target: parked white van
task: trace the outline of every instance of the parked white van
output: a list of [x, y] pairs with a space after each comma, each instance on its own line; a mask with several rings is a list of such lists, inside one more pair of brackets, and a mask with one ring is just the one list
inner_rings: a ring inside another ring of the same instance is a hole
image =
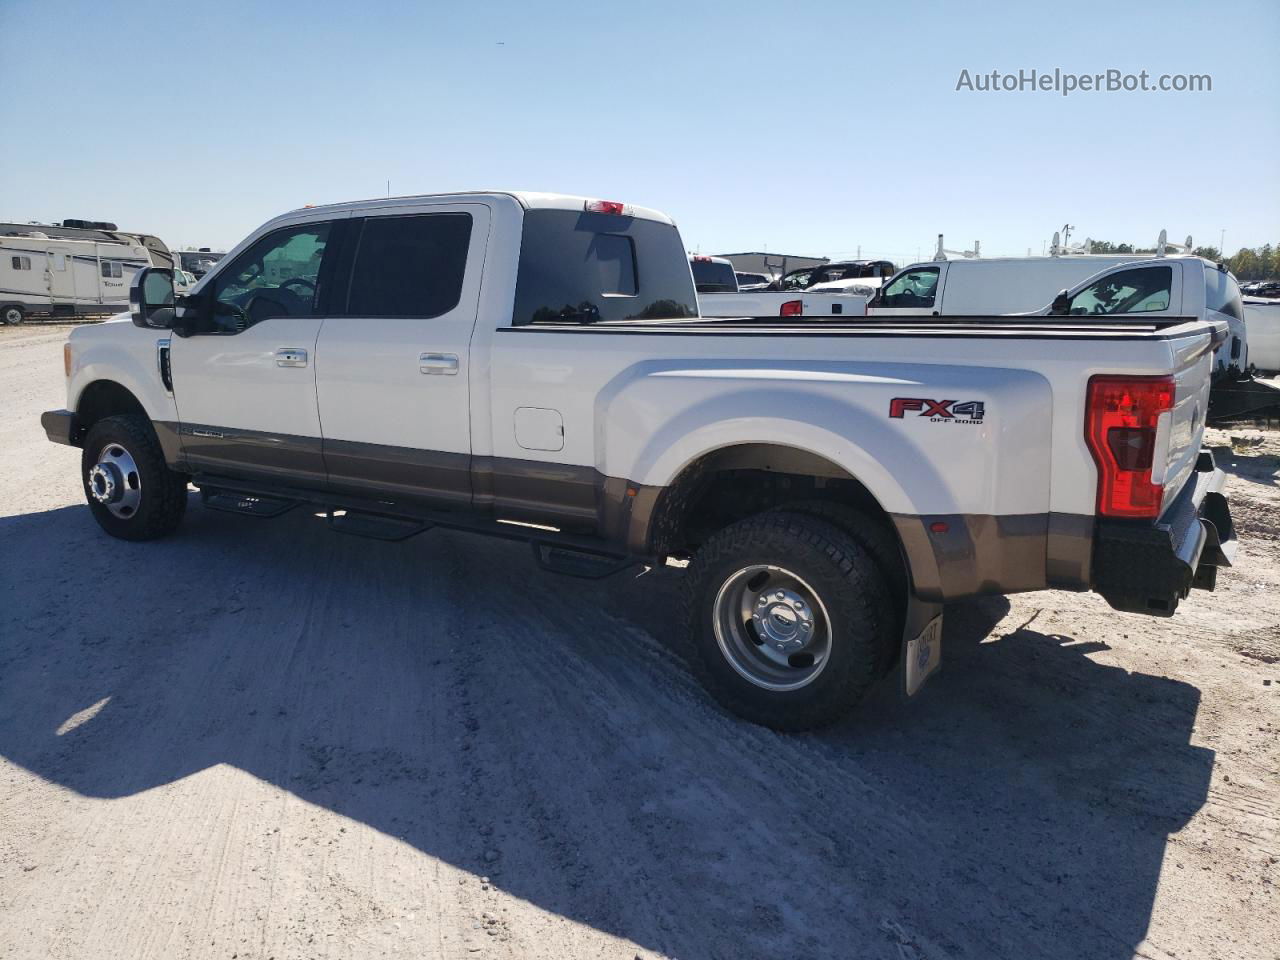
[[886, 283], [868, 305], [869, 316], [917, 315], [1001, 315], [1026, 313], [1049, 316], [1132, 314], [1213, 317], [1228, 321], [1231, 337], [1218, 351], [1216, 364], [1219, 374], [1234, 366], [1243, 372], [1249, 366], [1240, 290], [1235, 278], [1222, 267], [1195, 255], [1138, 258], [1131, 255], [1074, 255], [1051, 257], [971, 259], [923, 262], [908, 266]]
[[132, 278], [139, 269], [153, 265], [148, 249], [136, 237], [124, 236], [118, 241], [88, 240], [53, 237], [37, 230], [25, 233], [0, 235], [0, 320], [7, 324], [17, 324], [32, 315], [74, 316], [88, 314], [111, 314], [127, 309]]

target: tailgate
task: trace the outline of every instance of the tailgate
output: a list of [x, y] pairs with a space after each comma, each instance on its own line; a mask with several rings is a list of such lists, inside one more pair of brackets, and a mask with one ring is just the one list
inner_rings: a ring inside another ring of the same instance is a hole
[[1157, 428], [1156, 448], [1153, 460], [1152, 482], [1164, 484], [1161, 513], [1169, 506], [1194, 472], [1203, 436], [1211, 386], [1212, 366], [1203, 353], [1183, 362], [1182, 367], [1174, 372], [1175, 386], [1174, 407], [1162, 415]]

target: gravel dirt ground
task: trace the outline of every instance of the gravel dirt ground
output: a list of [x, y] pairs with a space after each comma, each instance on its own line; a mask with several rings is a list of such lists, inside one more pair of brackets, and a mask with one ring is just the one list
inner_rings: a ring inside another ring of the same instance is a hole
[[682, 663], [675, 569], [590, 583], [540, 573], [522, 546], [438, 532], [393, 545], [333, 535], [302, 510], [267, 523], [193, 508], [173, 539], [132, 545], [102, 535], [81, 501], [76, 451], [45, 442], [37, 415], [64, 404], [60, 349], [68, 327], [32, 325], [0, 332], [0, 958], [726, 958], [1275, 958], [1280, 940], [1280, 748], [1280, 433], [1253, 433], [1222, 457], [1242, 541], [1239, 562], [1212, 594], [1195, 592], [1171, 621], [1114, 613], [1097, 596], [1056, 593], [986, 598], [948, 608], [943, 671], [914, 702], [900, 703], [887, 684], [846, 723], [817, 735], [781, 736], [728, 718], [705, 698]]

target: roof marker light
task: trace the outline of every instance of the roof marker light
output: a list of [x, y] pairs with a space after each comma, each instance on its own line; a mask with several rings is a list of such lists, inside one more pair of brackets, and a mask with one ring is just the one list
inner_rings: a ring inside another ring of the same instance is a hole
[[589, 200], [584, 202], [584, 210], [588, 212], [615, 215], [624, 215], [626, 208], [624, 204], [616, 201], [600, 200]]

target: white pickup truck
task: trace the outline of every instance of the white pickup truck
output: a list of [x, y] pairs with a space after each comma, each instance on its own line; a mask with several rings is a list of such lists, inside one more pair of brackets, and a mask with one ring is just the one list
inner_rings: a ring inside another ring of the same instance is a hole
[[812, 293], [798, 291], [740, 290], [732, 262], [728, 259], [694, 254], [690, 258], [700, 315], [706, 317], [780, 316], [785, 317], [808, 316], [865, 316], [870, 294], [861, 292], [831, 291]]
[[49, 439], [82, 448], [82, 482], [91, 513], [108, 534], [133, 541], [162, 537], [179, 527], [193, 483], [208, 508], [267, 518], [304, 503], [340, 531], [396, 540], [439, 525], [531, 541], [537, 563], [561, 572], [598, 576], [639, 563], [683, 562], [692, 663], [722, 705], [756, 722], [791, 731], [834, 721], [888, 673], [911, 694], [939, 664], [942, 602], [981, 593], [1093, 588], [1120, 610], [1169, 616], [1192, 587], [1212, 589], [1217, 568], [1230, 562], [1235, 543], [1220, 471], [1200, 445], [1213, 347], [1226, 325], [1167, 317], [1137, 320], [921, 317], [867, 320], [701, 319], [682, 239], [667, 216], [635, 205], [543, 194], [474, 193], [377, 200], [295, 210], [260, 227], [175, 304], [172, 272], [152, 267], [134, 284], [132, 316], [73, 331], [66, 346], [67, 408], [42, 415]]

